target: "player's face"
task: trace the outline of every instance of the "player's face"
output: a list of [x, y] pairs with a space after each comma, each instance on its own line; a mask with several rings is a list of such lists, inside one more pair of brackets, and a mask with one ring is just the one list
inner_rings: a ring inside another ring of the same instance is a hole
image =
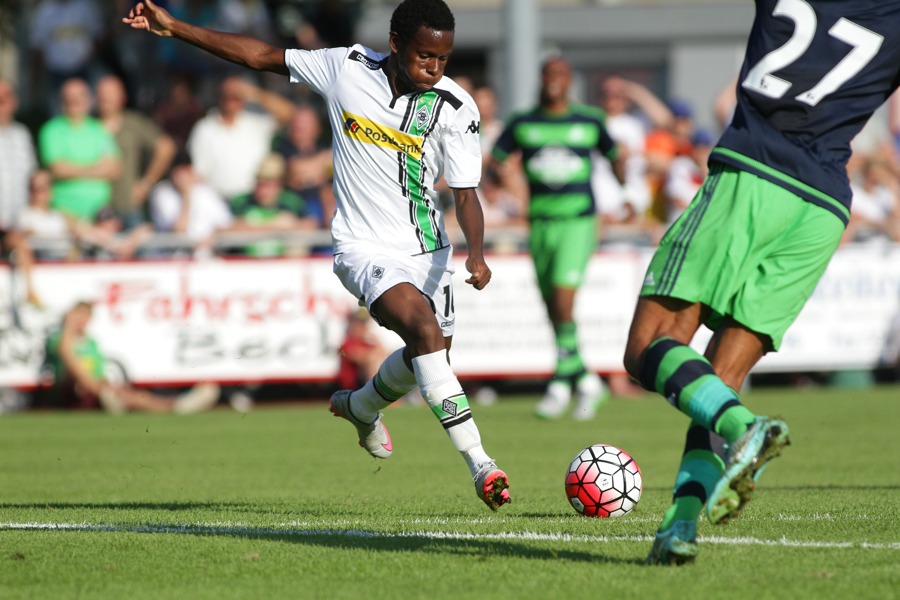
[[542, 74], [542, 80], [541, 95], [544, 102], [563, 102], [567, 100], [572, 77], [571, 69], [566, 61], [560, 60], [552, 60], [545, 65]]
[[392, 33], [390, 38], [391, 48], [398, 60], [397, 83], [398, 93], [407, 93], [415, 91], [428, 91], [441, 79], [453, 48], [454, 31], [438, 31], [422, 26], [411, 40], [405, 42], [400, 40], [396, 33]]

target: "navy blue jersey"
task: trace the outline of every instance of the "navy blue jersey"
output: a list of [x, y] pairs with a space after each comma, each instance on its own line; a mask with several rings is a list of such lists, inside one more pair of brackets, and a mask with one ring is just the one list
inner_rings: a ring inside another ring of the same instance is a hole
[[738, 82], [736, 114], [710, 158], [754, 173], [788, 189], [806, 199], [833, 212], [846, 223], [849, 216], [851, 193], [845, 167], [851, 153], [850, 142], [876, 110], [900, 84], [900, 0], [756, 0], [756, 15]]
[[616, 159], [618, 151], [607, 131], [605, 123], [606, 115], [601, 109], [572, 102], [564, 113], [552, 114], [538, 107], [512, 117], [495, 143], [491, 154], [501, 162], [514, 152], [521, 151], [523, 164], [530, 190], [529, 219], [571, 218], [595, 214], [596, 207], [590, 182], [591, 176], [592, 152], [596, 151], [612, 160]]

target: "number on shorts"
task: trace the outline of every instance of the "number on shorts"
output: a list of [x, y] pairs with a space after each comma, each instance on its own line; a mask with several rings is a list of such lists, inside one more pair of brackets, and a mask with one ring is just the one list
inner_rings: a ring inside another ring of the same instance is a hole
[[452, 296], [452, 289], [450, 285], [446, 285], [443, 289], [445, 298], [444, 317], [449, 318], [452, 313], [455, 309]]

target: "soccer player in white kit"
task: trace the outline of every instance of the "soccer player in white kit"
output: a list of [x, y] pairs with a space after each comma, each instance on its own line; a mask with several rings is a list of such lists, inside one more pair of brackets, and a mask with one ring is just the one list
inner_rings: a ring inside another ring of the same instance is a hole
[[452, 289], [452, 250], [432, 186], [443, 175], [453, 192], [457, 218], [467, 242], [466, 281], [480, 291], [489, 283], [492, 274], [483, 257], [483, 214], [475, 191], [481, 175], [480, 116], [471, 96], [443, 73], [453, 47], [455, 21], [444, 0], [404, 0], [392, 14], [389, 37], [390, 53], [386, 55], [360, 45], [311, 51], [278, 48], [248, 36], [218, 32], [179, 21], [149, 0], [137, 3], [123, 23], [165, 37], [175, 37], [224, 59], [257, 70], [289, 75], [292, 82], [304, 82], [325, 99], [333, 132], [335, 213], [332, 223], [334, 271], [348, 291], [365, 303], [374, 319], [400, 336], [406, 345], [386, 358], [375, 377], [359, 390], [340, 390], [331, 397], [331, 411], [356, 426], [360, 445], [376, 458], [390, 458], [393, 448], [380, 411], [417, 386], [471, 470], [477, 494], [493, 511], [510, 501], [508, 477], [485, 452], [465, 394], [448, 361], [455, 319]]

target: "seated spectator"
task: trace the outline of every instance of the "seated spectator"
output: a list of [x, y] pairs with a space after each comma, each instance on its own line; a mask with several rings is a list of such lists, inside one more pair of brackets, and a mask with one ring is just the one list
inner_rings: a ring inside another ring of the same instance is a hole
[[[232, 211], [236, 218], [229, 231], [242, 232], [275, 232], [286, 233], [312, 230], [318, 228], [314, 218], [308, 215], [302, 198], [284, 187], [286, 168], [284, 159], [279, 154], [273, 153], [265, 158], [258, 169], [255, 188], [252, 193], [234, 198], [231, 202]], [[277, 239], [267, 239], [247, 245], [246, 253], [251, 256], [262, 257], [279, 256], [285, 254], [289, 247], [284, 241]]]
[[232, 226], [233, 217], [228, 204], [212, 187], [205, 183], [194, 170], [189, 157], [183, 153], [176, 160], [167, 179], [159, 183], [153, 190], [150, 197], [150, 211], [155, 231], [183, 234], [189, 239], [194, 257], [209, 256], [212, 252], [215, 232]]
[[520, 226], [527, 226], [529, 220], [525, 217], [526, 203], [523, 198], [513, 193], [508, 186], [504, 185], [503, 176], [508, 171], [506, 162], [493, 167], [486, 169], [482, 178], [478, 189], [483, 211], [485, 228], [487, 229], [499, 227]]
[[133, 387], [129, 384], [112, 382], [106, 377], [106, 360], [96, 340], [87, 332], [93, 313], [93, 305], [88, 302], [80, 302], [65, 313], [61, 327], [47, 336], [45, 366], [53, 380], [53, 386], [57, 401], [64, 407], [78, 409], [95, 409], [101, 407], [112, 414], [121, 414], [129, 411], [170, 412], [185, 414], [200, 412], [214, 407], [220, 395], [219, 385], [213, 384], [200, 384], [174, 398], [159, 395]]
[[669, 100], [668, 107], [672, 116], [671, 122], [668, 129], [675, 142], [677, 156], [686, 156], [690, 154], [693, 146], [692, 139], [696, 129], [696, 125], [694, 119], [694, 110], [690, 103], [684, 100], [678, 98]]
[[845, 242], [862, 242], [877, 239], [895, 241], [900, 241], [900, 187], [897, 177], [885, 160], [869, 156], [863, 158], [858, 178], [851, 182], [852, 195], [852, 209], [849, 224], [841, 241]]
[[63, 114], [53, 118], [43, 125], [39, 134], [39, 151], [41, 160], [53, 177], [52, 207], [68, 215], [92, 223], [102, 208], [109, 204], [112, 190], [112, 181], [121, 175], [121, 165], [118, 148], [113, 137], [98, 120], [89, 115], [92, 100], [90, 90], [82, 79], [70, 79], [63, 85], [61, 94]]
[[120, 218], [114, 213], [109, 206], [100, 211], [92, 222], [87, 220], [70, 218], [70, 226], [73, 234], [80, 247], [83, 254], [88, 257], [103, 258], [129, 259], [134, 257], [142, 247], [153, 235], [153, 227], [148, 223], [143, 223], [129, 229], [125, 228]]
[[375, 376], [379, 367], [389, 353], [379, 338], [373, 326], [374, 322], [366, 309], [361, 307], [348, 316], [346, 333], [339, 350], [340, 361], [336, 381], [337, 389], [359, 389]]
[[708, 170], [707, 162], [715, 141], [710, 133], [703, 129], [697, 129], [691, 139], [692, 144], [690, 154], [677, 156], [671, 162], [664, 190], [667, 203], [667, 223], [671, 224], [676, 220], [692, 201], [700, 188]]
[[111, 75], [100, 79], [96, 88], [98, 114], [104, 126], [114, 137], [119, 147], [122, 169], [119, 177], [113, 181], [111, 204], [113, 211], [126, 230], [147, 222], [145, 203], [150, 190], [167, 172], [175, 153], [175, 143], [169, 136], [161, 132], [158, 126], [140, 112], [126, 108], [127, 97], [124, 84], [119, 78]]
[[52, 179], [49, 172], [45, 170], [38, 170], [31, 175], [29, 186], [29, 196], [28, 205], [22, 213], [19, 225], [21, 233], [33, 239], [36, 248], [35, 253], [38, 258], [45, 259], [62, 259], [72, 257], [71, 250], [68, 246], [71, 234], [70, 221], [64, 214], [51, 208]]
[[[35, 239], [39, 257], [46, 259], [72, 259], [102, 253], [118, 258], [130, 258], [152, 234], [152, 228], [148, 225], [139, 226], [123, 234], [121, 223], [108, 207], [101, 210], [93, 222], [65, 214], [52, 208], [52, 193], [51, 178], [48, 171], [41, 170], [32, 175], [29, 205], [22, 215], [20, 230]], [[71, 241], [72, 247], [65, 243]]]
[[331, 184], [333, 165], [331, 148], [321, 142], [322, 126], [319, 115], [311, 105], [299, 105], [287, 127], [286, 135], [276, 140], [274, 150], [286, 159], [287, 165], [286, 187], [303, 198], [309, 215], [314, 217], [322, 228], [328, 227], [334, 210], [334, 201]]
[[[279, 126], [287, 123], [293, 115], [295, 106], [290, 101], [280, 96], [257, 87], [237, 77], [231, 77], [224, 80], [220, 87], [218, 110], [213, 110], [196, 124], [190, 135], [187, 145], [194, 167], [200, 175], [224, 197], [229, 198], [251, 193], [254, 186], [255, 174], [261, 162], [270, 151], [274, 135]], [[257, 104], [267, 112], [262, 113], [248, 110], [245, 104]]]

